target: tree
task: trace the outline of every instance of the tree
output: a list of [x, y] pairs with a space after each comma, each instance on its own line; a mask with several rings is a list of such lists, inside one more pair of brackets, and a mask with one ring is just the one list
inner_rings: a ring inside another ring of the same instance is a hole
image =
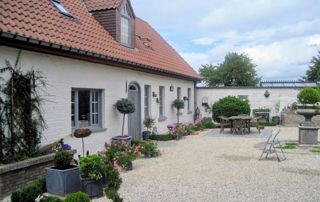
[[220, 85], [229, 86], [256, 86], [260, 81], [260, 77], [258, 77], [255, 69], [256, 65], [252, 61], [245, 53], [240, 54], [232, 52], [226, 55], [223, 63], [218, 65], [219, 66], [214, 66], [210, 64], [204, 65], [199, 70], [200, 74], [204, 79], [207, 86], [216, 86]]
[[304, 81], [311, 81], [315, 82], [316, 81], [320, 81], [320, 51], [318, 51], [318, 55], [313, 57], [310, 63], [309, 68], [306, 73], [306, 76], [302, 77]]

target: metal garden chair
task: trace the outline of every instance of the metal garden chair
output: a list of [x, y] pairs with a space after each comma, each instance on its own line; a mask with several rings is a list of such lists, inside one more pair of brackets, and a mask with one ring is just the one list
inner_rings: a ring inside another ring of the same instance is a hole
[[[283, 151], [282, 146], [278, 138], [277, 139], [279, 132], [280, 134], [280, 129], [278, 128], [276, 129], [274, 129], [271, 134], [268, 138], [264, 148], [260, 157], [259, 160], [261, 160], [265, 154], [265, 158], [267, 159], [269, 154], [271, 154], [275, 153], [279, 162], [287, 159]], [[280, 150], [282, 158], [281, 159], [278, 153], [277, 149], [281, 149]]]

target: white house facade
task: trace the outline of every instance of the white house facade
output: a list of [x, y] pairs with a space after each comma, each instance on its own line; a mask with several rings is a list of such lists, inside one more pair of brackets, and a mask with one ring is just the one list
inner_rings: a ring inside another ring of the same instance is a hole
[[[114, 105], [116, 101], [122, 98], [128, 98], [135, 102], [136, 111], [126, 119], [125, 128], [125, 134], [129, 135], [136, 130], [140, 135], [143, 130], [143, 120], [147, 117], [153, 117], [156, 121], [155, 128], [159, 134], [167, 131], [167, 125], [176, 122], [177, 111], [171, 106], [175, 98], [185, 99], [185, 106], [180, 117], [181, 122], [194, 122], [195, 94], [195, 84], [200, 78], [194, 70], [167, 44], [163, 38], [145, 22], [135, 16], [129, 0], [108, 0], [100, 1], [99, 8], [95, 8], [97, 0], [84, 1], [62, 0], [43, 0], [41, 1], [29, 1], [25, 7], [14, 6], [24, 15], [19, 19], [7, 17], [14, 13], [19, 11], [8, 8], [7, 13], [3, 13], [6, 17], [0, 19], [0, 64], [4, 67], [6, 59], [13, 65], [20, 54], [18, 65], [24, 70], [39, 70], [46, 79], [47, 84], [46, 93], [43, 94], [45, 101], [43, 105], [43, 110], [47, 128], [43, 133], [42, 144], [48, 144], [63, 138], [75, 148], [80, 150], [80, 140], [71, 136], [72, 132], [78, 128], [90, 128], [94, 133], [85, 140], [87, 149], [91, 152], [99, 151], [110, 138], [121, 134], [122, 115], [115, 109]], [[33, 5], [43, 8], [37, 11], [39, 16], [33, 16]], [[105, 18], [111, 22], [115, 20], [114, 25], [105, 25], [103, 19]], [[115, 12], [116, 18], [108, 17], [110, 12]], [[0, 3], [0, 7], [5, 7], [6, 1]], [[16, 22], [18, 26], [12, 25], [12, 21]], [[27, 29], [30, 25], [34, 30]], [[36, 23], [36, 17], [40, 18]], [[111, 30], [115, 26], [115, 31]], [[64, 10], [58, 5], [63, 6]]]

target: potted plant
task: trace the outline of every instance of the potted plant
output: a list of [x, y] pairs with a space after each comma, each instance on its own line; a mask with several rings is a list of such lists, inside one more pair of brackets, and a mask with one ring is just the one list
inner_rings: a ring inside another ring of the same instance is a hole
[[155, 119], [151, 118], [152, 117], [147, 117], [143, 122], [144, 125], [147, 130], [148, 131], [143, 131], [143, 140], [145, 140], [149, 139], [149, 137], [151, 134], [151, 130], [155, 123]]
[[297, 104], [297, 108], [296, 113], [304, 116], [305, 120], [304, 122], [303, 122], [298, 126], [299, 130], [299, 143], [302, 144], [318, 144], [318, 132], [319, 126], [318, 126], [313, 122], [312, 121], [313, 116], [319, 114], [319, 109], [320, 95], [319, 91], [313, 88], [308, 87], [299, 92], [298, 97], [299, 104]]
[[112, 141], [116, 142], [120, 142], [125, 141], [129, 146], [131, 143], [131, 141], [132, 137], [128, 135], [124, 135], [124, 131], [125, 119], [126, 114], [130, 114], [134, 112], [135, 111], [135, 107], [134, 103], [131, 100], [123, 98], [119, 100], [115, 103], [116, 110], [117, 109], [120, 113], [124, 114], [123, 115], [122, 129], [121, 136], [116, 136], [112, 138]]
[[105, 143], [106, 152], [106, 156], [109, 161], [114, 163], [115, 167], [122, 168], [128, 171], [128, 170], [132, 170], [132, 161], [133, 161], [139, 156], [140, 150], [139, 145], [138, 147], [134, 146], [127, 146], [129, 145], [123, 142], [114, 142], [109, 145]]
[[80, 158], [81, 183], [81, 191], [85, 192], [86, 193], [91, 197], [99, 197], [103, 196], [104, 180], [106, 169], [106, 164], [104, 163], [102, 158], [98, 155], [88, 155], [90, 156]]
[[180, 99], [175, 99], [173, 102], [173, 107], [177, 109], [177, 124], [179, 124], [180, 109], [183, 109], [185, 105], [184, 101]]
[[149, 158], [156, 157], [160, 155], [160, 150], [158, 148], [156, 143], [152, 141], [143, 141], [138, 144], [140, 144], [140, 148], [141, 152], [144, 156], [144, 157]]
[[46, 168], [46, 183], [47, 191], [50, 193], [62, 196], [64, 196], [69, 193], [80, 191], [80, 186], [79, 167], [74, 165], [70, 165], [74, 155], [67, 151], [62, 150], [58, 150], [60, 151], [57, 151], [54, 157], [54, 167]]

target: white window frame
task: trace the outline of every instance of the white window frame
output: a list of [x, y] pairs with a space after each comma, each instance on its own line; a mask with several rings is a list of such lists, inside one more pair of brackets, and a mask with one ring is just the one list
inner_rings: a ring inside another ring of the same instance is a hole
[[61, 0], [51, 0], [52, 4], [58, 9], [60, 13], [66, 16], [73, 18], [73, 17], [70, 13], [64, 6], [60, 1]]
[[[88, 89], [76, 88], [72, 88], [71, 93], [71, 107], [74, 107], [74, 114], [72, 114], [72, 108], [71, 111], [71, 126], [73, 130], [80, 128], [79, 125], [79, 95], [78, 97], [79, 91], [90, 91], [89, 116], [89, 127], [85, 127], [93, 130], [102, 128], [102, 95], [103, 91], [100, 89]], [[97, 122], [93, 122], [93, 115], [98, 115], [97, 118], [98, 118]], [[94, 97], [95, 99], [95, 93], [99, 93], [97, 99], [93, 100]], [[97, 104], [97, 108], [99, 109], [95, 110], [93, 104]], [[72, 117], [74, 117], [74, 125], [72, 125]], [[74, 93], [74, 100], [72, 100], [72, 93]]]

